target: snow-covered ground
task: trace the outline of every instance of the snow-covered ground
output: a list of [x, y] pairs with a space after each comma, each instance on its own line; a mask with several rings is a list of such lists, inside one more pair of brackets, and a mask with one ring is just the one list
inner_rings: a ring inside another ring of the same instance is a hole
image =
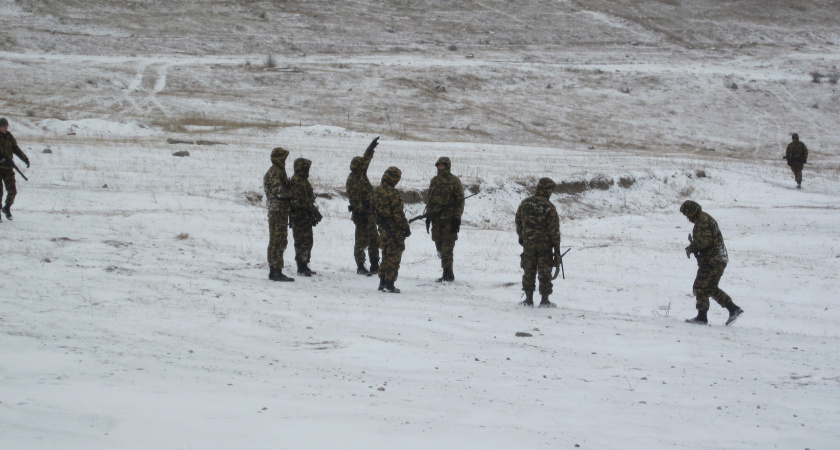
[[[837, 132], [840, 1], [789, 2], [696, 0], [331, 2], [283, 2], [19, 0], [0, 3], [0, 112], [33, 164], [18, 180], [14, 220], [0, 226], [0, 449], [114, 449], [345, 448], [832, 449], [840, 442], [840, 284], [840, 136]], [[414, 223], [394, 295], [377, 292], [378, 279], [355, 275], [351, 224], [342, 193], [350, 162], [377, 134], [382, 136], [368, 175], [375, 184], [391, 164], [402, 168], [408, 216], [419, 214], [436, 158], [446, 155], [471, 194], [455, 254], [455, 283], [440, 285], [439, 260], [421, 223]], [[297, 157], [312, 159], [311, 177], [325, 219], [315, 230], [311, 279], [294, 276], [292, 243], [285, 254], [294, 284], [267, 280], [267, 223], [261, 184], [272, 148], [280, 145]], [[555, 310], [519, 308], [521, 270], [512, 214], [542, 175], [562, 183], [552, 198], [561, 213], [566, 279], [555, 282]], [[684, 199], [694, 199], [719, 221], [731, 258], [721, 285], [747, 313], [732, 327], [723, 327], [727, 314], [713, 302], [708, 328], [683, 323], [695, 313], [691, 288], [697, 264], [683, 254], [691, 224], [677, 210]], [[801, 191], [781, 157], [791, 132], [798, 132], [812, 153]]]

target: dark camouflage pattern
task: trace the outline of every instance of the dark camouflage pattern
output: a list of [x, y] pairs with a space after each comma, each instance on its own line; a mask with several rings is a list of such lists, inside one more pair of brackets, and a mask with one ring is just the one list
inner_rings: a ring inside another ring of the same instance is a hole
[[550, 201], [550, 197], [556, 185], [550, 178], [543, 178], [539, 180], [535, 195], [527, 198], [521, 202], [515, 216], [517, 234], [523, 249], [521, 256], [520, 265], [524, 272], [522, 283], [523, 291], [535, 291], [537, 278], [539, 279], [539, 291], [541, 295], [550, 295], [553, 291], [551, 272], [553, 268], [552, 257], [553, 246], [559, 246], [561, 239], [559, 224], [559, 217], [555, 207]]
[[365, 249], [368, 252], [371, 262], [379, 262], [379, 235], [375, 221], [372, 204], [372, 197], [373, 187], [367, 176], [367, 171], [374, 154], [375, 145], [371, 144], [366, 150], [363, 157], [353, 157], [350, 167], [351, 171], [346, 182], [346, 188], [352, 212], [351, 218], [355, 226], [354, 258], [358, 267], [365, 264]]
[[[17, 194], [15, 175], [14, 170], [11, 165], [0, 162], [0, 199], [2, 199], [4, 185], [7, 193], [5, 205], [9, 207], [13, 205]], [[0, 160], [6, 160], [11, 161], [15, 155], [28, 166], [30, 161], [17, 144], [15, 139], [9, 131], [5, 133], [0, 132]]]
[[395, 188], [401, 177], [401, 170], [392, 166], [387, 169], [383, 175], [380, 185], [373, 190], [373, 206], [379, 230], [382, 259], [378, 273], [380, 280], [393, 283], [397, 279], [402, 255], [405, 249], [405, 239], [410, 230], [404, 211], [404, 206], [401, 196]]
[[290, 181], [292, 196], [290, 204], [290, 225], [293, 232], [296, 263], [309, 264], [311, 257], [311, 251], [314, 243], [313, 234], [313, 227], [320, 221], [321, 215], [316, 205], [314, 192], [308, 180], [311, 161], [303, 158], [297, 158], [294, 163], [294, 174]]
[[435, 166], [442, 164], [446, 167], [437, 169], [437, 174], [430, 182], [426, 212], [430, 214], [431, 226], [431, 235], [441, 259], [441, 268], [446, 269], [453, 269], [455, 243], [458, 238], [458, 230], [464, 207], [464, 191], [463, 186], [459, 178], [451, 174], [451, 160], [447, 157], [441, 157], [436, 161]]
[[266, 173], [263, 181], [268, 211], [269, 233], [269, 241], [267, 253], [269, 267], [279, 269], [284, 268], [284, 252], [288, 244], [288, 229], [291, 195], [291, 186], [285, 170], [285, 162], [288, 156], [289, 152], [279, 147], [274, 149], [271, 154], [272, 165]]
[[719, 282], [729, 261], [728, 254], [720, 229], [715, 219], [707, 213], [702, 211], [701, 206], [695, 202], [688, 200], [681, 205], [680, 210], [694, 225], [692, 233], [693, 239], [686, 250], [694, 254], [698, 264], [698, 270], [693, 286], [693, 293], [696, 299], [696, 306], [699, 311], [709, 311], [709, 297], [714, 298], [718, 304], [725, 308], [729, 306], [732, 301], [731, 297], [718, 287]]
[[802, 172], [804, 165], [807, 161], [808, 155], [808, 150], [804, 143], [798, 140], [798, 136], [795, 135], [793, 142], [789, 143], [786, 149], [785, 157], [789, 166], [794, 174], [796, 183], [801, 185], [802, 179]]

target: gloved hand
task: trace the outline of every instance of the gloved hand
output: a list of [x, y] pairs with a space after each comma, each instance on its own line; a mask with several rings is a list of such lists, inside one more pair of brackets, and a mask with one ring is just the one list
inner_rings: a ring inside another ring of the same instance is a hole
[[404, 231], [404, 237], [408, 238], [411, 234], [411, 232], [410, 227], [407, 227]]
[[686, 254], [688, 259], [690, 259], [691, 253], [690, 246], [688, 246], [685, 248]]
[[24, 160], [24, 162], [27, 168], [31, 167], [30, 166], [30, 161], [27, 159], [28, 160]]
[[378, 142], [379, 136], [378, 136], [372, 140], [368, 147], [368, 150], [373, 150], [378, 146]]
[[457, 218], [453, 220], [452, 231], [457, 234], [458, 232], [459, 234], [461, 223], [461, 219], [459, 218]]

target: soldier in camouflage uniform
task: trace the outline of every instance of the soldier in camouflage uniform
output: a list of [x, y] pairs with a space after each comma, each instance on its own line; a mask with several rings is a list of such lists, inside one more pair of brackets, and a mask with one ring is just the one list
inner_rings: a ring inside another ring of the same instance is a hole
[[541, 297], [540, 307], [555, 307], [556, 305], [548, 300], [553, 291], [551, 272], [555, 264], [555, 259], [560, 257], [559, 248], [561, 237], [559, 226], [559, 217], [555, 207], [550, 201], [550, 197], [556, 185], [554, 181], [549, 178], [541, 178], [538, 183], [535, 195], [524, 199], [519, 206], [515, 217], [516, 229], [520, 244], [523, 248], [520, 265], [524, 270], [522, 285], [527, 298], [520, 305], [533, 307], [533, 295], [536, 285], [536, 278], [539, 278], [539, 290]]
[[[355, 235], [354, 256], [357, 266], [357, 274], [370, 276], [378, 271], [379, 265], [379, 236], [371, 202], [373, 187], [367, 176], [367, 170], [374, 154], [374, 150], [378, 144], [378, 136], [368, 146], [363, 157], [354, 157], [351, 161], [350, 167], [351, 171], [345, 183], [350, 204], [351, 218], [355, 226]], [[371, 263], [369, 272], [365, 267], [365, 252], [367, 248]]]
[[431, 221], [431, 234], [441, 261], [441, 265], [443, 272], [441, 278], [436, 279], [437, 282], [449, 282], [454, 281], [453, 265], [454, 255], [454, 247], [457, 240], [464, 208], [464, 196], [462, 183], [459, 178], [451, 174], [451, 160], [447, 157], [440, 157], [435, 164], [437, 168], [437, 174], [430, 182], [426, 211], [429, 215], [427, 221]]
[[284, 266], [284, 252], [288, 243], [288, 229], [291, 198], [291, 185], [285, 169], [285, 163], [289, 154], [287, 150], [279, 147], [272, 150], [271, 155], [272, 166], [266, 173], [264, 177], [264, 187], [268, 212], [269, 231], [268, 262], [270, 269], [269, 279], [275, 281], [291, 282], [295, 280], [283, 274], [282, 270]]
[[391, 293], [401, 293], [394, 285], [398, 275], [402, 254], [405, 249], [405, 240], [411, 234], [408, 222], [405, 216], [402, 198], [395, 187], [401, 178], [401, 172], [399, 168], [391, 166], [387, 169], [382, 177], [380, 185], [373, 190], [373, 207], [379, 229], [380, 243], [382, 250], [382, 261], [378, 273], [380, 279], [379, 290]]
[[792, 133], [792, 142], [788, 144], [784, 158], [787, 162], [794, 174], [797, 185], [797, 189], [801, 189], [802, 177], [802, 170], [805, 163], [807, 163], [808, 154], [808, 150], [804, 143], [801, 142], [797, 133]]
[[303, 158], [297, 158], [294, 163], [294, 174], [290, 181], [292, 196], [290, 214], [290, 226], [293, 231], [295, 254], [295, 258], [297, 265], [297, 274], [308, 277], [317, 274], [308, 267], [310, 261], [313, 244], [313, 228], [321, 221], [322, 217], [315, 203], [315, 196], [312, 188], [308, 180], [311, 161]]
[[15, 139], [8, 130], [9, 124], [7, 118], [0, 118], [0, 201], [2, 198], [4, 184], [7, 191], [6, 199], [2, 211], [8, 220], [13, 219], [10, 209], [14, 202], [17, 193], [14, 169], [9, 162], [13, 162], [13, 156], [17, 155], [19, 159], [24, 162], [27, 168], [30, 166], [30, 161], [17, 144]]
[[728, 255], [721, 232], [717, 223], [710, 215], [702, 211], [701, 205], [688, 199], [680, 206], [680, 211], [688, 220], [694, 224], [692, 235], [690, 235], [690, 245], [685, 248], [687, 257], [694, 254], [698, 264], [698, 270], [693, 287], [698, 315], [694, 318], [685, 321], [694, 324], [708, 324], [707, 313], [710, 306], [709, 297], [714, 298], [717, 303], [729, 311], [729, 316], [726, 325], [733, 323], [744, 311], [732, 301], [729, 295], [718, 287], [719, 281], [723, 274], [728, 262]]

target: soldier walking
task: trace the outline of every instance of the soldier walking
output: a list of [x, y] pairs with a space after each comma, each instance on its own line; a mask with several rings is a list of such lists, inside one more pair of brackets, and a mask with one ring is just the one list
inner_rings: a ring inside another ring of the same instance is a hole
[[288, 243], [288, 228], [292, 194], [290, 182], [285, 169], [285, 163], [289, 153], [286, 149], [278, 147], [271, 151], [271, 159], [272, 165], [266, 173], [263, 180], [267, 206], [269, 227], [268, 262], [270, 268], [269, 279], [273, 281], [291, 282], [295, 279], [282, 274], [282, 270], [284, 266], [284, 252]]
[[385, 171], [382, 177], [380, 185], [373, 190], [373, 206], [379, 230], [382, 253], [382, 261], [378, 273], [380, 279], [379, 290], [391, 293], [401, 293], [394, 285], [398, 275], [402, 254], [405, 249], [405, 240], [411, 233], [404, 211], [404, 205], [401, 197], [395, 187], [401, 178], [401, 172], [399, 168], [392, 166]]
[[[346, 180], [346, 188], [350, 204], [351, 218], [355, 226], [355, 235], [354, 256], [357, 267], [357, 274], [369, 276], [379, 271], [379, 235], [371, 202], [372, 198], [373, 187], [367, 176], [367, 170], [374, 154], [374, 149], [378, 146], [378, 136], [368, 145], [363, 157], [356, 156], [351, 161], [350, 168], [351, 172]], [[365, 252], [366, 248], [370, 259], [370, 271], [365, 266]]]
[[2, 200], [3, 188], [4, 184], [7, 194], [5, 204], [2, 208], [2, 212], [8, 220], [12, 220], [11, 207], [13, 204], [17, 193], [15, 175], [13, 168], [13, 156], [15, 155], [24, 162], [27, 168], [30, 167], [30, 161], [17, 144], [15, 139], [8, 130], [9, 123], [6, 118], [0, 118], [0, 200]]
[[729, 295], [718, 287], [719, 282], [728, 263], [728, 255], [721, 232], [717, 223], [710, 215], [704, 212], [699, 204], [687, 199], [680, 207], [680, 212], [694, 225], [692, 233], [689, 237], [690, 245], [685, 248], [687, 257], [694, 253], [698, 265], [698, 269], [693, 288], [693, 293], [696, 299], [697, 317], [685, 321], [688, 323], [708, 325], [707, 313], [710, 306], [709, 297], [713, 297], [719, 305], [729, 311], [729, 316], [725, 325], [731, 325], [744, 311], [734, 303]]
[[561, 258], [559, 248], [561, 237], [559, 226], [559, 217], [555, 207], [550, 201], [550, 197], [554, 190], [556, 183], [549, 178], [541, 178], [538, 183], [535, 195], [524, 199], [519, 206], [515, 217], [516, 229], [520, 244], [523, 248], [520, 265], [524, 272], [522, 279], [522, 285], [527, 298], [519, 304], [533, 308], [533, 296], [536, 286], [536, 279], [539, 278], [539, 292], [541, 296], [539, 307], [553, 308], [557, 305], [548, 300], [553, 291], [551, 272], [557, 258]]
[[440, 157], [435, 164], [438, 173], [430, 182], [426, 211], [429, 215], [427, 221], [431, 221], [431, 233], [441, 264], [443, 272], [441, 278], [436, 279], [437, 282], [454, 282], [453, 264], [454, 260], [454, 247], [457, 240], [464, 208], [464, 195], [462, 183], [459, 178], [451, 173], [451, 160], [447, 157]]
[[308, 267], [310, 261], [313, 244], [313, 229], [323, 218], [315, 203], [315, 197], [312, 187], [308, 180], [311, 161], [303, 158], [299, 158], [294, 161], [294, 174], [290, 181], [292, 195], [290, 205], [290, 225], [293, 231], [295, 254], [295, 260], [297, 264], [297, 275], [309, 277], [317, 273]]
[[792, 133], [792, 142], [788, 144], [785, 155], [782, 158], [787, 160], [787, 163], [794, 174], [797, 185], [797, 189], [801, 189], [803, 165], [807, 163], [808, 154], [808, 150], [804, 143], [800, 141], [797, 133]]

